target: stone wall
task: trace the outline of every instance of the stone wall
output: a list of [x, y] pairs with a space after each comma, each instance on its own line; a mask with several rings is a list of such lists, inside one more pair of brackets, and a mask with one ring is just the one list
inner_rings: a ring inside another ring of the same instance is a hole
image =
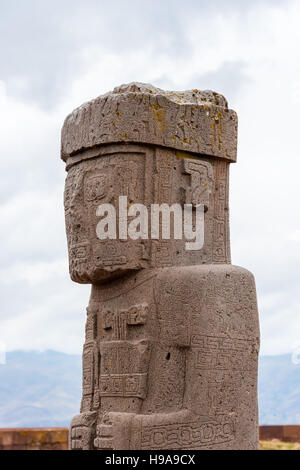
[[68, 450], [68, 428], [11, 428], [9, 429], [0, 429], [0, 450]]
[[300, 425], [267, 425], [263, 426], [260, 426], [259, 430], [259, 434], [260, 440], [268, 440], [277, 439], [284, 442], [300, 442]]

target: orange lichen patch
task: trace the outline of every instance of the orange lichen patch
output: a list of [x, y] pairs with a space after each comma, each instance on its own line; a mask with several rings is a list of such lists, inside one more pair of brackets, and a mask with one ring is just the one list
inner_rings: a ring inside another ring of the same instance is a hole
[[222, 137], [223, 129], [222, 122], [223, 116], [222, 112], [219, 111], [214, 114], [211, 118], [213, 120], [210, 124], [210, 128], [215, 130], [211, 133], [212, 138], [212, 142], [211, 144], [213, 148], [216, 144], [217, 146], [219, 151], [221, 150], [222, 146]]
[[201, 159], [201, 157], [196, 155], [191, 154], [186, 152], [178, 151], [176, 151], [176, 158], [179, 159], [187, 159], [185, 158], [197, 160]]
[[214, 120], [217, 121], [221, 120], [223, 116], [223, 115], [220, 111], [216, 113], [215, 113], [213, 117]]
[[157, 104], [153, 105], [152, 106], [153, 113], [156, 118], [158, 123], [161, 128], [162, 132], [164, 132], [166, 125], [164, 117], [165, 115], [165, 111], [163, 107]]

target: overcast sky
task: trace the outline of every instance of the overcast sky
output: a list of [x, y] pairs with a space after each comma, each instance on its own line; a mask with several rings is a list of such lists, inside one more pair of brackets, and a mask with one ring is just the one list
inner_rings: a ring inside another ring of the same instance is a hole
[[85, 313], [90, 287], [73, 283], [69, 279], [62, 198], [65, 174], [64, 166], [59, 157], [61, 127], [65, 116], [78, 105], [123, 83], [134, 81], [148, 82], [165, 89], [182, 90], [191, 88], [212, 89], [224, 94], [239, 116], [239, 136], [238, 163], [231, 166], [231, 189], [230, 196], [232, 263], [252, 270], [256, 278], [260, 316], [263, 354], [291, 353], [300, 343], [300, 232], [299, 203], [300, 197], [299, 118], [300, 100], [300, 1], [284, 0], [221, 0], [163, 0], [157, 1], [125, 0], [0, 0], [0, 150], [1, 162], [0, 213], [1, 226], [0, 237], [0, 342], [6, 343], [7, 349], [53, 349], [80, 354], [83, 341]]

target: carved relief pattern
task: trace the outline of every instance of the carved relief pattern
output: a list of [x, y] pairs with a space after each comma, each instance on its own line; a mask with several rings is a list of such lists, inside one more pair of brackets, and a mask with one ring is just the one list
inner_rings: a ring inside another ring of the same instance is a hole
[[133, 397], [137, 397], [143, 399], [145, 398], [147, 391], [147, 374], [145, 373], [143, 374], [112, 374], [108, 375], [102, 374], [100, 378], [100, 396], [106, 396]]
[[236, 339], [225, 337], [216, 337], [193, 334], [191, 340], [191, 345], [195, 352], [195, 366], [197, 369], [232, 370], [252, 370], [255, 366], [255, 362], [253, 359], [253, 341], [242, 339]]
[[201, 424], [197, 422], [193, 422], [189, 424], [174, 424], [151, 426], [144, 427], [142, 432], [141, 445], [141, 449], [195, 449], [212, 446], [234, 440], [234, 423], [229, 419], [228, 421], [218, 423], [213, 421], [208, 421]]
[[186, 204], [191, 204], [194, 206], [202, 204], [209, 207], [212, 192], [213, 182], [213, 169], [211, 164], [207, 162], [203, 161], [199, 161], [184, 159], [184, 169], [185, 173], [191, 175], [191, 182], [190, 186], [187, 191], [186, 200]]
[[83, 392], [81, 410], [85, 412], [98, 409], [99, 405], [99, 384], [100, 362], [100, 354], [97, 342], [97, 312], [92, 312], [87, 309], [86, 334], [86, 339], [83, 350]]
[[[155, 154], [154, 185], [154, 202], [157, 204], [163, 204], [165, 203], [171, 205], [174, 197], [173, 190], [173, 182], [172, 159], [173, 156], [170, 151], [167, 155], [159, 149], [156, 149]], [[172, 265], [172, 250], [170, 240], [165, 240], [162, 239], [158, 240], [152, 240], [153, 248], [152, 254], [153, 258], [153, 265], [156, 266], [166, 267]]]
[[215, 197], [214, 218], [213, 241], [213, 258], [216, 263], [225, 263], [230, 262], [228, 229], [228, 165], [221, 161], [216, 162], [216, 180]]
[[148, 305], [144, 304], [133, 306], [127, 310], [122, 310], [119, 312], [112, 312], [108, 310], [103, 312], [103, 327], [106, 331], [112, 329], [113, 333], [112, 338], [118, 340], [127, 340], [127, 326], [142, 325], [146, 322], [147, 317], [148, 313]]

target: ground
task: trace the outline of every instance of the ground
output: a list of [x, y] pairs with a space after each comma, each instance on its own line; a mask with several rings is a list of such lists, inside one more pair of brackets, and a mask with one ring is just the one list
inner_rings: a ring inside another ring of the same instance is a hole
[[270, 441], [260, 441], [260, 449], [263, 450], [300, 450], [300, 443], [298, 443], [282, 442], [276, 439], [274, 439]]

